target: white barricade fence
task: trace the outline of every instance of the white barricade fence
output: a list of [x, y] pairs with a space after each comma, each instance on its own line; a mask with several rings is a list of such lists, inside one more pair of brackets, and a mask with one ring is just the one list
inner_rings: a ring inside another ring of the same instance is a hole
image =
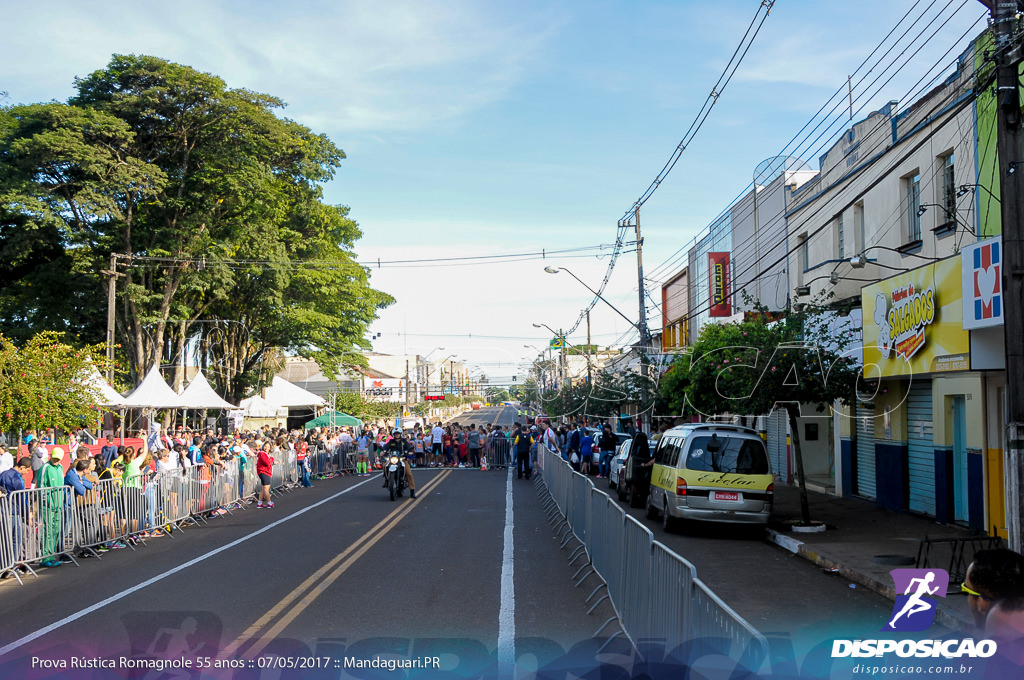
[[757, 670], [768, 656], [769, 651], [766, 639], [754, 628], [739, 616], [698, 578], [693, 578], [692, 615], [689, 620], [692, 626], [691, 638], [697, 642], [694, 654], [725, 654], [730, 658], [739, 660], [742, 666], [749, 669]]
[[15, 565], [16, 556], [14, 536], [14, 530], [15, 514], [11, 504], [11, 498], [5, 494], [0, 496], [0, 574], [12, 569]]
[[517, 466], [513, 451], [512, 441], [503, 436], [498, 436], [490, 440], [487, 455], [488, 466], [492, 468], [508, 468]]
[[[696, 570], [694, 566], [661, 543], [656, 541], [653, 544], [651, 567], [651, 585], [654, 593], [692, 593]], [[694, 606], [693, 597], [683, 597], [678, 598], [652, 597], [650, 607], [650, 629], [670, 641], [680, 641], [692, 636], [692, 631], [687, 630], [688, 623], [691, 619], [691, 610]]]
[[654, 541], [652, 531], [627, 513], [604, 492], [596, 489], [591, 480], [573, 471], [570, 465], [558, 456], [542, 451], [537, 461], [544, 471], [544, 483], [574, 533], [584, 545], [593, 567], [605, 581], [611, 602], [627, 635], [634, 641], [664, 639], [667, 651], [688, 641], [694, 653], [715, 653], [742, 660], [744, 667], [755, 672], [767, 657], [768, 648], [766, 639], [700, 581], [693, 565], [661, 543]]
[[72, 498], [73, 512], [75, 516], [75, 547], [91, 549], [105, 543], [123, 538], [122, 523], [123, 512], [120, 480], [110, 479], [94, 483], [92, 489], [87, 491], [84, 496], [77, 496], [69, 486], [68, 491]]
[[[158, 473], [148, 473], [125, 484], [121, 478], [98, 481], [81, 496], [70, 486], [25, 490], [0, 497], [0, 573], [41, 560], [67, 556], [73, 559], [76, 551], [87, 550], [96, 555], [96, 547], [150, 530], [180, 525], [185, 520], [254, 496], [259, 486], [254, 464], [235, 459], [215, 468], [204, 465]], [[274, 468], [280, 473], [284, 465]]]
[[[623, 548], [626, 556], [625, 573], [624, 599], [621, 605], [622, 623], [624, 627], [634, 640], [653, 637], [661, 632], [650, 630], [650, 601], [652, 596], [651, 569], [651, 556], [653, 540], [653, 533], [633, 517], [625, 515]], [[657, 597], [668, 598], [681, 598], [685, 593], [660, 592]]]
[[69, 500], [68, 492], [74, 493], [70, 486], [15, 491], [9, 496], [10, 522], [10, 542], [7, 550], [12, 556], [12, 565], [26, 565], [37, 560], [56, 559], [65, 555], [70, 557], [74, 547], [74, 516]]
[[285, 463], [275, 461], [272, 467], [271, 482], [271, 489], [280, 489], [286, 484], [286, 478]]

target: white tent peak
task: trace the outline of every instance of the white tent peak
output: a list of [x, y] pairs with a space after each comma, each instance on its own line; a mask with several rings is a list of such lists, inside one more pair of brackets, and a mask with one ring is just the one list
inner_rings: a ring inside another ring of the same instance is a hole
[[196, 409], [234, 409], [235, 407], [220, 397], [214, 390], [200, 370], [188, 385], [178, 396], [179, 408]]
[[169, 387], [160, 374], [158, 366], [154, 366], [147, 374], [141, 383], [124, 398], [124, 406], [139, 408], [154, 408], [165, 409], [178, 407], [178, 395]]
[[87, 368], [82, 378], [83, 383], [97, 393], [98, 397], [96, 401], [97, 406], [115, 407], [122, 406], [125, 402], [125, 398], [111, 387], [101, 375], [95, 365], [89, 360]]
[[[321, 406], [326, 405], [326, 400], [319, 396], [281, 378], [274, 377], [263, 398], [270, 406], [280, 408], [295, 408]], [[254, 397], [242, 401], [243, 408]]]

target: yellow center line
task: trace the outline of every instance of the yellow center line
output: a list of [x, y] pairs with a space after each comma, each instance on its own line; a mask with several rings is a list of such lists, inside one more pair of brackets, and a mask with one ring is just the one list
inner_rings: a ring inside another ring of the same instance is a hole
[[[397, 508], [343, 551], [317, 570], [254, 623], [233, 642], [220, 652], [222, 658], [237, 656], [240, 649], [248, 642], [253, 643], [246, 652], [251, 656], [257, 656], [275, 636], [300, 614], [353, 564], [359, 559], [417, 505], [414, 501]], [[425, 485], [419, 492], [417, 500], [427, 495], [450, 474], [451, 470], [447, 469]], [[259, 633], [286, 610], [287, 614], [262, 635]], [[291, 606], [308, 589], [306, 596], [297, 605]], [[328, 575], [332, 569], [337, 569]]]

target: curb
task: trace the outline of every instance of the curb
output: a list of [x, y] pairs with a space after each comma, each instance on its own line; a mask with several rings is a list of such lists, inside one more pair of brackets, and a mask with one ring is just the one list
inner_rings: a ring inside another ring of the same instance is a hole
[[[839, 574], [853, 583], [860, 585], [895, 602], [896, 593], [893, 587], [879, 580], [861, 572], [853, 570], [815, 552], [804, 542], [786, 535], [774, 529], [766, 529], [765, 540], [782, 548], [825, 569], [837, 569]], [[936, 621], [942, 625], [954, 631], [963, 628], [965, 621], [945, 611], [940, 606], [936, 612]]]

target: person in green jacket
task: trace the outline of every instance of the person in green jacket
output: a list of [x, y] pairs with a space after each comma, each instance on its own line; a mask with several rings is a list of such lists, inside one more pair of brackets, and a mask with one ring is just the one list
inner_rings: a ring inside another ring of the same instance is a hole
[[43, 554], [48, 555], [40, 564], [47, 567], [59, 566], [62, 561], [55, 555], [60, 552], [65, 495], [64, 490], [65, 483], [64, 478], [65, 474], [62, 465], [64, 451], [59, 447], [53, 447], [48, 462], [41, 471], [40, 488], [54, 489], [43, 494], [41, 506], [41, 518], [43, 526]]

